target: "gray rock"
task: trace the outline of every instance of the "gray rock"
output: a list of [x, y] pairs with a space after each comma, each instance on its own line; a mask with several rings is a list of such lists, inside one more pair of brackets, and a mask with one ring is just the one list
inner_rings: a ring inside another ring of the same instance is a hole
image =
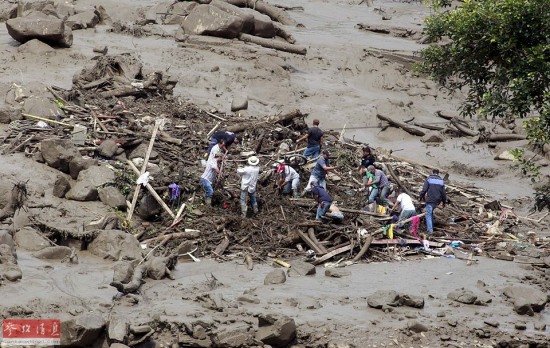
[[296, 260], [291, 262], [290, 263], [291, 266], [288, 272], [289, 276], [301, 276], [312, 275], [316, 274], [316, 267], [313, 265], [309, 263], [300, 260]]
[[115, 179], [115, 175], [112, 170], [105, 166], [93, 166], [80, 172], [77, 181], [65, 195], [66, 199], [81, 201], [88, 201], [97, 200], [98, 196], [98, 187], [106, 184], [113, 183]]
[[33, 253], [33, 256], [40, 259], [53, 259], [60, 260], [70, 256], [71, 254], [71, 248], [64, 246], [50, 246]]
[[166, 24], [161, 20], [167, 16], [163, 14], [171, 13], [171, 9], [174, 1], [170, 0], [168, 1], [164, 1], [157, 4], [153, 6], [146, 12], [145, 17], [147, 23]]
[[51, 98], [39, 95], [33, 95], [23, 101], [22, 108], [22, 112], [28, 114], [39, 116], [51, 119], [53, 118], [52, 114], [58, 115], [62, 113], [58, 106], [55, 104]]
[[0, 108], [0, 123], [7, 124], [15, 120], [17, 120], [21, 118], [21, 109], [5, 106], [7, 107], [4, 107]]
[[405, 306], [416, 308], [423, 308], [424, 306], [424, 300], [422, 297], [418, 296], [404, 294], [400, 294], [400, 296], [399, 301], [400, 305]]
[[94, 159], [85, 159], [81, 157], [74, 157], [69, 163], [69, 173], [72, 179], [78, 179], [80, 172], [93, 166], [97, 166], [98, 164], [98, 160]]
[[199, 4], [195, 2], [186, 1], [182, 2], [177, 2], [172, 4], [168, 12], [169, 14], [162, 18], [164, 19], [162, 24], [173, 25], [181, 25], [188, 13], [189, 13]]
[[435, 131], [431, 131], [431, 132], [426, 133], [421, 139], [422, 142], [429, 143], [441, 143], [445, 141], [446, 139], [444, 135], [443, 135], [439, 132]]
[[281, 284], [286, 282], [286, 277], [285, 272], [281, 269], [277, 269], [273, 270], [267, 274], [264, 280], [264, 284], [266, 285], [275, 284]]
[[296, 327], [294, 319], [292, 319], [286, 316], [282, 316], [277, 318], [273, 316], [259, 316], [259, 326], [255, 338], [267, 345], [275, 347], [286, 347], [296, 338]]
[[245, 96], [237, 96], [233, 98], [231, 106], [231, 111], [233, 112], [241, 110], [244, 110], [248, 108], [248, 98]]
[[126, 319], [120, 316], [115, 316], [111, 317], [108, 328], [108, 336], [111, 341], [118, 342], [124, 342], [125, 338], [128, 334], [129, 324]]
[[383, 290], [379, 290], [367, 297], [367, 303], [371, 308], [381, 309], [385, 306], [398, 306], [399, 300], [399, 295], [396, 291], [390, 290], [389, 291]]
[[540, 331], [545, 331], [546, 329], [546, 324], [543, 322], [538, 322], [534, 323], [534, 329]]
[[81, 158], [80, 153], [70, 140], [55, 138], [43, 140], [40, 145], [42, 156], [45, 161], [48, 165], [65, 173], [69, 173], [69, 163], [76, 158]]
[[116, 262], [113, 268], [114, 269], [113, 280], [113, 281], [120, 282], [124, 284], [128, 283], [131, 279], [133, 275], [134, 271], [134, 264], [133, 262], [125, 261], [119, 261], [117, 262]]
[[91, 347], [95, 343], [99, 336], [103, 331], [105, 326], [105, 322], [102, 317], [97, 314], [89, 313], [85, 313], [74, 319], [63, 321], [61, 323], [61, 345], [65, 346], [84, 347]]
[[0, 271], [0, 275], [1, 274], [3, 273], [3, 277], [7, 280], [13, 282], [22, 279], [22, 272], [18, 265], [7, 265], [7, 267], [1, 267], [7, 269]]
[[407, 329], [409, 329], [409, 330], [417, 333], [430, 331], [429, 330], [429, 328], [425, 325], [414, 320], [410, 320], [412, 321], [407, 322]]
[[[514, 304], [515, 310], [518, 311], [519, 310], [523, 312], [523, 308], [525, 308], [529, 304], [533, 312], [539, 312], [543, 310], [548, 300], [548, 298], [546, 294], [536, 288], [524, 286], [509, 286], [504, 289], [504, 295], [508, 297]], [[526, 314], [531, 315], [528, 310]], [[521, 315], [523, 313], [517, 312]]]
[[20, 53], [28, 53], [40, 55], [47, 55], [47, 54], [55, 51], [56, 50], [47, 44], [37, 39], [33, 39], [23, 44], [16, 49]]
[[[148, 145], [146, 144], [140, 144], [135, 148], [128, 153], [128, 159], [133, 160], [131, 159], [138, 158], [145, 158], [148, 149]], [[156, 160], [158, 157], [158, 152], [157, 152], [153, 149], [150, 154], [149, 159], [152, 160]]]
[[104, 141], [99, 145], [98, 150], [99, 155], [108, 158], [112, 158], [116, 153], [118, 149], [118, 144], [113, 140], [109, 139]]
[[56, 179], [53, 189], [53, 194], [54, 196], [59, 198], [63, 198], [65, 195], [70, 189], [70, 183], [68, 179], [66, 177], [59, 175]]
[[61, 47], [71, 47], [73, 40], [72, 30], [66, 26], [64, 20], [52, 17], [48, 18], [35, 18], [31, 16], [27, 16], [25, 17], [19, 17], [7, 20], [6, 22], [6, 26], [10, 36], [17, 41], [24, 43], [30, 40], [35, 39]]
[[7, 19], [15, 18], [17, 15], [17, 3], [13, 3], [4, 1], [0, 3], [0, 22], [3, 22], [9, 20]]
[[148, 220], [156, 216], [162, 212], [162, 208], [152, 195], [150, 193], [146, 193], [140, 201], [138, 207], [134, 213], [143, 219]]
[[0, 230], [0, 245], [4, 244], [9, 246], [10, 248], [14, 249], [15, 247], [15, 243], [13, 239], [12, 234], [7, 230]]
[[221, 0], [211, 0], [210, 5], [214, 6], [230, 15], [239, 17], [243, 21], [243, 25], [241, 31], [242, 33], [246, 33], [250, 34], [253, 33], [254, 27], [254, 15], [244, 9]]
[[243, 28], [243, 21], [240, 17], [231, 15], [220, 9], [211, 5], [200, 4], [193, 9], [183, 21], [182, 26], [186, 34], [205, 35], [228, 38], [231, 39], [236, 38], [241, 32]]
[[15, 233], [15, 243], [21, 248], [31, 251], [37, 251], [45, 248], [50, 246], [49, 242], [42, 237], [36, 230], [30, 227], [24, 227], [24, 228]]
[[159, 280], [164, 278], [166, 274], [167, 262], [167, 258], [165, 257], [151, 257], [147, 264], [147, 276], [152, 279]]
[[495, 320], [488, 319], [484, 321], [484, 323], [490, 326], [495, 328], [499, 327], [499, 322]]
[[67, 26], [74, 30], [90, 28], [94, 28], [98, 24], [100, 20], [99, 15], [95, 10], [90, 10], [88, 11], [82, 12], [71, 16], [67, 18], [66, 23]]
[[519, 323], [515, 323], [515, 329], [520, 330], [526, 330], [527, 328], [527, 327], [526, 323], [522, 322], [517, 322]]
[[221, 327], [221, 328], [213, 333], [212, 342], [217, 347], [248, 347], [252, 345], [254, 341], [253, 334], [250, 329], [250, 325], [243, 322], [244, 323], [235, 323]]
[[148, 333], [152, 330], [151, 326], [147, 325], [130, 325], [129, 329], [132, 334], [139, 335]]
[[518, 314], [523, 315], [534, 316], [534, 311], [530, 303], [527, 299], [523, 298], [519, 298], [514, 301], [514, 309]]
[[126, 200], [120, 191], [116, 187], [112, 186], [109, 186], [98, 189], [98, 195], [101, 202], [112, 208], [125, 211], [127, 206], [126, 204]]
[[339, 278], [352, 275], [351, 274], [351, 272], [349, 270], [341, 268], [327, 268], [325, 271], [325, 276], [337, 278]]
[[472, 291], [463, 289], [458, 289], [448, 294], [447, 297], [448, 298], [457, 302], [463, 303], [466, 304], [474, 304], [474, 303], [477, 299], [477, 295], [475, 295]]
[[104, 259], [115, 260], [113, 261], [127, 260], [131, 261], [141, 259], [142, 255], [140, 244], [134, 236], [119, 230], [102, 230], [99, 234], [88, 246], [88, 251], [93, 254]]

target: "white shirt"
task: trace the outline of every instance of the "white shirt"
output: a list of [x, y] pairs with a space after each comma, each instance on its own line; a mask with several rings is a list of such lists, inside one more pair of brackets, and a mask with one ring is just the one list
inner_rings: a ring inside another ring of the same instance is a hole
[[259, 166], [245, 166], [247, 167], [237, 169], [237, 173], [242, 176], [241, 185], [241, 191], [247, 191], [251, 193], [256, 192], [256, 186], [259, 174]]
[[295, 170], [295, 169], [289, 166], [285, 165], [284, 173], [285, 175], [285, 182], [289, 182], [297, 178], [299, 179], [299, 175]]
[[211, 183], [213, 183], [217, 175], [217, 173], [214, 169], [218, 169], [218, 163], [215, 157], [211, 160], [208, 160], [205, 170], [201, 177], [202, 178], [207, 180]]
[[208, 159], [207, 161], [209, 162], [213, 160], [215, 161], [215, 158], [216, 154], [223, 152], [217, 143], [211, 150], [209, 154]]
[[401, 210], [405, 211], [406, 210], [415, 210], [415, 207], [411, 198], [408, 194], [404, 193], [402, 193], [397, 197], [396, 202], [401, 204]]

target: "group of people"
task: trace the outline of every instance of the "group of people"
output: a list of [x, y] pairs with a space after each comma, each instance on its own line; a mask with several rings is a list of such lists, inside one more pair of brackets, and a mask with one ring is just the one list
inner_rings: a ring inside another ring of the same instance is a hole
[[[302, 195], [311, 194], [317, 204], [316, 221], [320, 221], [331, 208], [334, 200], [327, 190], [326, 181], [327, 173], [338, 168], [330, 163], [330, 150], [322, 150], [323, 140], [323, 132], [319, 127], [319, 120], [315, 119], [308, 132], [296, 140], [297, 144], [307, 139], [307, 145], [303, 155], [307, 158], [314, 158], [318, 157]], [[223, 160], [230, 146], [241, 142], [241, 136], [228, 131], [217, 131], [212, 135], [207, 153], [206, 169], [201, 177], [201, 183], [205, 191], [205, 202], [210, 205], [217, 181], [223, 169]], [[366, 192], [366, 209], [375, 202], [382, 206], [387, 206], [387, 200], [393, 186], [384, 171], [375, 166], [376, 159], [372, 152], [371, 147], [363, 147], [363, 155], [358, 169]], [[419, 195], [419, 200], [426, 202], [426, 229], [428, 234], [433, 234], [433, 211], [441, 204], [445, 207], [446, 199], [445, 185], [436, 168], [427, 178]], [[256, 196], [256, 186], [259, 174], [259, 160], [257, 156], [252, 156], [247, 159], [247, 166], [237, 168], [237, 172], [241, 177], [241, 184], [240, 203], [242, 216], [246, 217], [248, 209], [247, 197], [255, 214], [259, 211]], [[299, 187], [300, 183], [300, 174], [291, 166], [284, 163], [276, 163], [274, 170], [276, 174], [276, 185], [283, 194], [290, 194], [294, 197], [300, 197]], [[395, 195], [395, 201], [391, 213], [400, 211], [398, 222], [409, 219], [418, 214], [413, 198], [405, 192], [398, 190]]]

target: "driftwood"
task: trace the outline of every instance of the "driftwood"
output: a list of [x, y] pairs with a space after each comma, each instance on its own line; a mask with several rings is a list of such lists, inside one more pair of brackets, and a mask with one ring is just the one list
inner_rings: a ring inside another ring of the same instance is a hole
[[333, 257], [348, 251], [352, 249], [354, 247], [350, 244], [347, 245], [342, 247], [341, 247], [326, 254], [312, 262], [314, 265], [318, 265], [328, 260]]
[[414, 200], [415, 195], [403, 184], [399, 178], [395, 173], [392, 168], [389, 164], [386, 164], [385, 166], [387, 170], [387, 171], [398, 186]]
[[285, 114], [272, 116], [268, 117], [265, 121], [261, 122], [253, 121], [255, 122], [245, 122], [234, 125], [226, 128], [228, 129], [226, 130], [237, 133], [253, 127], [263, 123], [275, 124], [281, 122], [287, 122], [292, 120], [298, 117], [304, 116], [299, 110], [295, 110]]
[[412, 124], [418, 127], [423, 128], [430, 130], [438, 131], [442, 131], [446, 128], [439, 126], [434, 125], [427, 123], [423, 123], [415, 122]]
[[247, 269], [249, 270], [253, 270], [254, 266], [252, 256], [249, 254], [248, 253], [245, 257], [245, 262], [247, 265]]
[[288, 42], [284, 42], [273, 39], [262, 38], [248, 34], [242, 33], [239, 35], [239, 39], [244, 42], [248, 42], [252, 43], [268, 48], [272, 48], [281, 51], [302, 55], [306, 55], [307, 51], [307, 48], [303, 46], [299, 46], [292, 44]]
[[185, 231], [184, 232], [180, 232], [174, 233], [164, 236], [154, 237], [143, 241], [140, 243], [146, 244], [154, 242], [161, 240], [167, 239], [167, 241], [171, 239], [181, 238], [190, 239], [196, 239], [200, 237], [201, 237], [201, 232], [198, 230], [189, 229], [185, 229]]
[[278, 36], [286, 40], [288, 43], [293, 44], [296, 42], [295, 38], [293, 37], [291, 33], [286, 30], [281, 24], [277, 22], [273, 22], [275, 29], [276, 36]]
[[512, 141], [525, 140], [526, 136], [525, 135], [517, 134], [491, 134], [484, 140], [492, 142], [501, 142]]
[[268, 16], [273, 20], [279, 22], [284, 25], [297, 26], [298, 24], [295, 20], [290, 17], [284, 10], [276, 7], [260, 0], [224, 0], [225, 2], [241, 7], [245, 7], [252, 8], [259, 12]]
[[478, 134], [479, 133], [467, 127], [456, 118], [454, 118], [450, 120], [451, 124], [457, 128], [459, 132], [460, 132], [467, 136], [477, 136]]
[[320, 255], [325, 254], [323, 251], [324, 248], [322, 249], [313, 241], [305, 234], [302, 231], [298, 230], [298, 233], [302, 239], [315, 253]]
[[308, 228], [308, 236], [310, 240], [318, 246], [321, 251], [322, 254], [326, 254], [328, 252], [326, 248], [322, 245], [316, 237], [315, 234], [315, 229], [313, 228]]
[[360, 260], [365, 254], [368, 250], [373, 240], [373, 236], [371, 235], [370, 235], [366, 237], [365, 243], [358, 254], [353, 258], [353, 262], [356, 262]]
[[225, 251], [229, 245], [229, 239], [226, 237], [224, 237], [213, 253], [217, 256], [222, 256]]
[[392, 126], [403, 129], [404, 130], [410, 134], [418, 136], [424, 136], [426, 133], [422, 130], [413, 126], [407, 124], [407, 123], [400, 121], [395, 120], [387, 116], [382, 115], [377, 113], [377, 117], [382, 120], [387, 122]]

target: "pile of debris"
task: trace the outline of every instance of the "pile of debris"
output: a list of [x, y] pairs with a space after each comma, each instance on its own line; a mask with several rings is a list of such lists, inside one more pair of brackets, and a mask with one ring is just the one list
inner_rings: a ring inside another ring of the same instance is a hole
[[[306, 126], [299, 110], [260, 119], [245, 119], [237, 115], [221, 115], [203, 110], [171, 96], [175, 82], [161, 72], [144, 75], [138, 61], [130, 56], [101, 56], [93, 65], [75, 76], [73, 89], [67, 92], [55, 87], [45, 89], [57, 111], [51, 115], [35, 116], [18, 111], [25, 119], [12, 122], [10, 131], [0, 142], [4, 154], [21, 151], [63, 172], [54, 188], [56, 196], [82, 201], [99, 199], [115, 209], [129, 211], [124, 219], [122, 213], [105, 219], [108, 223], [92, 225], [87, 233], [71, 231], [46, 221], [36, 223], [52, 232], [75, 238], [99, 234], [97, 228], [123, 229], [133, 234], [153, 252], [165, 257], [183, 254], [195, 249], [196, 256], [211, 255], [224, 261], [235, 256], [264, 261], [266, 257], [287, 258], [310, 250], [310, 261], [317, 264], [333, 260], [354, 262], [364, 258], [374, 261], [400, 260], [409, 255], [453, 255], [475, 262], [474, 255], [481, 252], [503, 259], [511, 259], [525, 251], [524, 242], [540, 247], [537, 258], [545, 256], [548, 241], [527, 230], [546, 227], [545, 216], [520, 217], [511, 208], [487, 199], [479, 188], [461, 186], [447, 181], [448, 206], [436, 212], [436, 236], [426, 244], [419, 237], [397, 232], [395, 239], [383, 238], [384, 229], [391, 221], [391, 216], [363, 210], [365, 199], [356, 169], [364, 145], [344, 138], [343, 133], [325, 132], [325, 147], [330, 149], [339, 172], [328, 176], [328, 190], [346, 217], [343, 222], [319, 224], [313, 221], [315, 205], [311, 198], [290, 199], [279, 195], [272, 185], [273, 164], [299, 156], [303, 149], [291, 149]], [[213, 207], [203, 205], [199, 178], [204, 168], [200, 164], [211, 134], [220, 128], [243, 134], [244, 141], [224, 165], [224, 186], [217, 191]], [[260, 214], [241, 220], [239, 212], [239, 180], [235, 169], [253, 152], [262, 160], [259, 194]], [[413, 198], [417, 196], [430, 168], [401, 160], [379, 148], [376, 159], [395, 186], [399, 186]], [[12, 104], [17, 111], [29, 101], [18, 85]], [[135, 188], [137, 177], [147, 171], [150, 175], [145, 192]], [[304, 183], [314, 162], [296, 167]], [[176, 197], [171, 197], [170, 184], [176, 184], [182, 192]], [[140, 219], [132, 218], [134, 210]], [[61, 236], [49, 235], [53, 240]]]

